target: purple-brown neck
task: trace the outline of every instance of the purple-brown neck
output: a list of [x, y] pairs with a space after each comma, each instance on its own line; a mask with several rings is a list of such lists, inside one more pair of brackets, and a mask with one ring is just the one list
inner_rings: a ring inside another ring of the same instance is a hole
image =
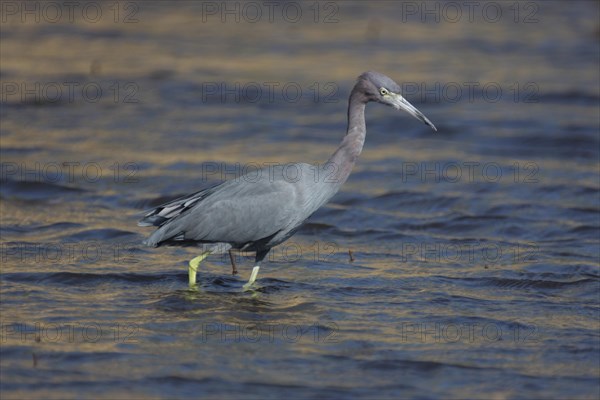
[[347, 180], [358, 157], [361, 153], [364, 143], [366, 134], [365, 115], [365, 106], [368, 101], [366, 97], [360, 89], [360, 82], [354, 86], [349, 99], [347, 132], [338, 148], [329, 159], [326, 165], [331, 176], [333, 179], [333, 185], [336, 186], [336, 191]]

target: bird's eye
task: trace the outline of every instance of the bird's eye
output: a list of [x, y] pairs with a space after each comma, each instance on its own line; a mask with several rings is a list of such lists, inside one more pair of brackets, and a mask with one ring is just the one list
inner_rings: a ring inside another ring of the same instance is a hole
[[390, 94], [388, 93], [390, 92], [386, 89], [382, 87], [380, 90], [380, 94], [383, 96]]

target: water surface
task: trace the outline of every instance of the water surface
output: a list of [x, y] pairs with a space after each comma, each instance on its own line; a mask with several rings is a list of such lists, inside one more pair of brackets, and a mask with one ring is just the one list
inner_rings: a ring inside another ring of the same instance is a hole
[[[301, 20], [224, 21], [203, 11], [202, 3], [123, 3], [116, 24], [106, 3], [101, 21], [22, 22], [17, 15], [3, 21], [0, 75], [2, 80], [1, 299], [1, 398], [16, 398], [597, 398], [600, 394], [599, 246], [600, 226], [599, 144], [598, 5], [594, 2], [523, 2], [517, 19], [507, 3], [501, 3], [504, 17], [493, 23], [477, 12], [473, 20], [425, 19], [394, 2], [322, 2], [317, 23], [305, 2]], [[140, 243], [150, 230], [136, 227], [139, 212], [167, 200], [272, 163], [296, 161], [323, 163], [334, 150], [345, 130], [346, 99], [357, 75], [372, 68], [402, 82], [406, 97], [435, 123], [438, 133], [390, 108], [371, 104], [367, 108], [368, 133], [364, 152], [341, 192], [286, 243], [274, 249], [263, 266], [254, 293], [241, 292], [252, 266], [252, 254], [236, 254], [240, 275], [232, 276], [228, 257], [213, 256], [203, 263], [196, 292], [187, 289], [187, 261], [196, 255], [193, 248], [143, 248]]]

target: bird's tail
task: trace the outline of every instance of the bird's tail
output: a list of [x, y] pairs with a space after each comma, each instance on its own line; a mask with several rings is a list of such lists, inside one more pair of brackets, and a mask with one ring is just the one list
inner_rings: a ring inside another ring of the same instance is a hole
[[145, 246], [152, 247], [158, 247], [164, 242], [180, 242], [185, 240], [184, 233], [177, 229], [167, 224], [160, 227], [156, 230], [146, 239], [142, 242]]

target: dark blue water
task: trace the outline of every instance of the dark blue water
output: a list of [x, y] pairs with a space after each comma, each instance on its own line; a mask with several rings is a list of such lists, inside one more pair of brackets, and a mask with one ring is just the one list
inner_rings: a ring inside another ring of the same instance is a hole
[[[600, 394], [600, 260], [599, 11], [597, 2], [482, 2], [469, 21], [468, 10], [458, 2], [461, 19], [449, 3], [421, 2], [287, 2], [285, 18], [258, 3], [262, 18], [252, 22], [251, 8], [239, 9], [240, 21], [220, 15], [220, 3], [143, 3], [91, 3], [102, 10], [102, 17], [66, 13], [56, 22], [52, 10], [39, 3], [39, 24], [30, 13], [21, 18], [19, 1], [3, 11], [0, 77], [2, 82], [1, 133], [1, 397], [14, 398], [597, 398]], [[402, 84], [405, 96], [434, 122], [439, 133], [390, 108], [372, 104], [367, 107], [367, 139], [363, 153], [344, 188], [287, 242], [274, 249], [264, 263], [254, 292], [241, 292], [253, 264], [253, 254], [235, 254], [239, 275], [232, 275], [229, 256], [212, 256], [202, 264], [197, 291], [187, 289], [187, 261], [197, 255], [193, 248], [144, 248], [140, 243], [151, 230], [135, 226], [141, 211], [224, 179], [234, 179], [268, 165], [295, 161], [323, 163], [337, 146], [345, 130], [346, 99], [357, 75], [370, 68], [385, 73]], [[303, 14], [296, 20], [291, 7], [299, 7]]]

